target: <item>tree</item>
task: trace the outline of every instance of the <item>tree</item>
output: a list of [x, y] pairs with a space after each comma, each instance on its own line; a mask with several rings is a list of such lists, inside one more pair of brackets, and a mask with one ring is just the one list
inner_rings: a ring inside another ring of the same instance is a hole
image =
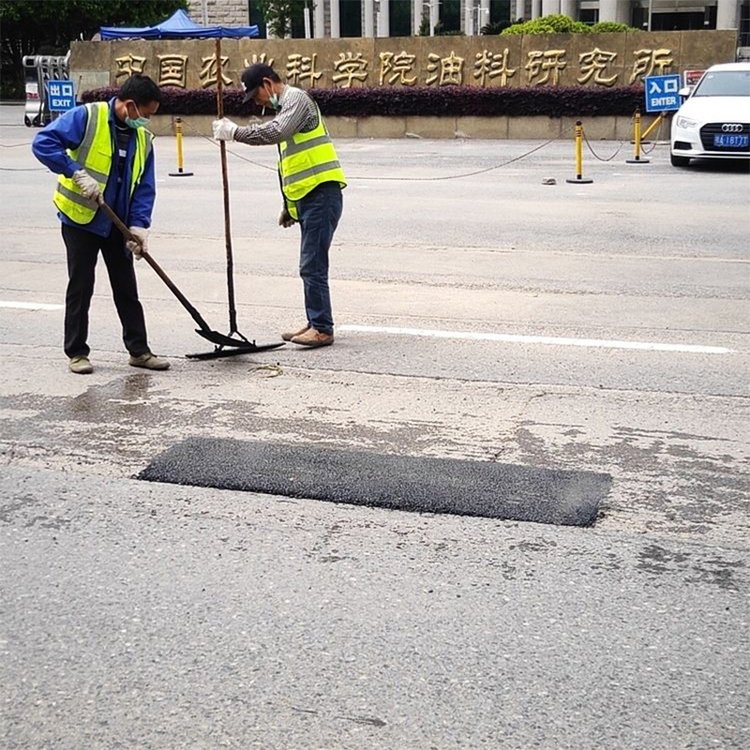
[[1, 96], [5, 98], [23, 98], [23, 79], [22, 56], [37, 54], [62, 55], [67, 53], [72, 40], [90, 38], [103, 26], [148, 26], [162, 21], [179, 8], [187, 9], [187, 0], [62, 0], [0, 0], [1, 68]]
[[306, 5], [311, 9], [315, 6], [305, 0], [258, 0], [258, 7], [265, 20], [267, 28], [271, 35], [283, 39], [291, 31], [293, 19], [297, 19], [303, 16]]

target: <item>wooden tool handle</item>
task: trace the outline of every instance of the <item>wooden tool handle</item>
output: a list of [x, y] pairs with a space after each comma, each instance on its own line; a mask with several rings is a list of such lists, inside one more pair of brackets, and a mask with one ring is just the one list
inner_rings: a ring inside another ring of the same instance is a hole
[[[224, 140], [219, 140], [222, 176], [226, 255], [230, 335], [237, 331], [235, 295], [233, 276], [233, 257], [231, 231], [229, 189], [226, 152], [226, 144]], [[221, 51], [221, 37], [217, 37], [215, 49], [217, 76], [217, 115], [220, 120], [224, 115], [223, 98], [223, 69]]]

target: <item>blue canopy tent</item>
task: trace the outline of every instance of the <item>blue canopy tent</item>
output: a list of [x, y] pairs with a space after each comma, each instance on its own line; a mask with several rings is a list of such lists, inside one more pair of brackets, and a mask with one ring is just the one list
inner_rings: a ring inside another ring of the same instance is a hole
[[205, 26], [195, 23], [184, 10], [179, 9], [169, 18], [155, 26], [138, 28], [100, 27], [101, 40], [107, 40], [133, 38], [156, 39], [216, 38], [228, 38], [259, 37], [258, 25], [243, 27]]

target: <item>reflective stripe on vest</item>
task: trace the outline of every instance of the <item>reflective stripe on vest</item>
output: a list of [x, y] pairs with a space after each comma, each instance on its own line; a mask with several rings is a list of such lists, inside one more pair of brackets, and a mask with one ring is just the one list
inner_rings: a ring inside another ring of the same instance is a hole
[[[102, 192], [104, 192], [112, 167], [114, 144], [109, 125], [109, 104], [105, 102], [85, 104], [88, 115], [85, 133], [80, 145], [76, 149], [68, 150], [69, 156], [80, 164], [97, 181]], [[57, 208], [67, 217], [78, 224], [87, 224], [92, 221], [98, 209], [96, 201], [85, 198], [73, 179], [60, 175], [53, 201]], [[144, 172], [146, 162], [152, 148], [153, 134], [139, 127], [136, 131], [136, 148], [131, 173], [129, 197], [132, 195]]]
[[287, 208], [294, 219], [298, 218], [296, 208], [293, 204], [324, 182], [337, 182], [342, 188], [346, 186], [346, 181], [334, 147], [318, 108], [318, 125], [311, 132], [294, 134], [290, 140], [279, 144], [280, 160], [279, 165], [282, 183], [282, 190], [287, 200]]

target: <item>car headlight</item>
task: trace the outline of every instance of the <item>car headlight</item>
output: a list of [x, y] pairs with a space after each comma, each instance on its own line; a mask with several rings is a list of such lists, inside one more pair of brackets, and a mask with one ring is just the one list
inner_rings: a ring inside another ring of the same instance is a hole
[[678, 116], [676, 120], [676, 124], [678, 128], [687, 129], [694, 128], [698, 125], [697, 121], [688, 118], [684, 116]]

